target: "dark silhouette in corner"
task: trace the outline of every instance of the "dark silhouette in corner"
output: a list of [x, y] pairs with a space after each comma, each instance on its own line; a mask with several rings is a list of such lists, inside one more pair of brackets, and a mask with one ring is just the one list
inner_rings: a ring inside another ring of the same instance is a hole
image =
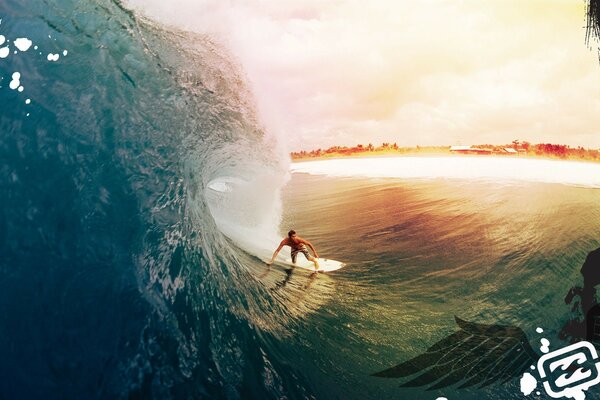
[[596, 291], [596, 286], [600, 284], [600, 248], [589, 253], [581, 269], [581, 273], [583, 277], [583, 287], [576, 286], [570, 289], [565, 299], [565, 303], [571, 306], [575, 316], [565, 324], [560, 333], [560, 339], [575, 342], [583, 338], [600, 347], [600, 306], [597, 302]]
[[[373, 376], [389, 378], [403, 378], [414, 376], [412, 380], [402, 383], [402, 387], [428, 386], [428, 390], [439, 389], [460, 383], [459, 389], [474, 386], [481, 388], [494, 383], [504, 383], [530, 370], [530, 366], [536, 364], [540, 356], [533, 348], [523, 330], [519, 327], [509, 326], [477, 324], [455, 317], [459, 330], [429, 347], [425, 353], [385, 370], [373, 374]], [[567, 304], [574, 303], [574, 310], [579, 311], [577, 316], [566, 324], [559, 335], [562, 340], [567, 339], [574, 343], [585, 339], [600, 348], [600, 307], [597, 303], [595, 286], [600, 284], [600, 247], [588, 254], [581, 270], [583, 277], [583, 288], [577, 287], [571, 288], [565, 300]], [[574, 365], [569, 370], [578, 368]]]

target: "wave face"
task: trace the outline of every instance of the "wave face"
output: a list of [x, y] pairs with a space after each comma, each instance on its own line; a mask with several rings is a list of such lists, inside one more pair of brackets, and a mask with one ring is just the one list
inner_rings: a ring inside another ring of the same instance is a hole
[[[205, 36], [169, 30], [137, 17], [116, 1], [11, 0], [0, 3], [1, 31], [7, 38], [29, 37], [43, 54], [31, 51], [0, 60], [0, 72], [5, 80], [19, 70], [30, 105], [18, 91], [0, 88], [0, 184], [2, 188], [0, 228], [0, 354], [0, 397], [9, 398], [304, 398], [310, 394], [300, 373], [281, 375], [282, 363], [273, 357], [279, 343], [273, 338], [289, 327], [291, 319], [311, 310], [289, 307], [283, 294], [274, 295], [252, 272], [264, 267], [257, 258], [241, 250], [222, 231], [241, 237], [250, 230], [266, 237], [276, 235], [280, 216], [279, 189], [287, 177], [287, 160], [280, 157], [260, 126], [242, 75], [224, 50]], [[58, 62], [46, 61], [48, 51], [62, 54]]]

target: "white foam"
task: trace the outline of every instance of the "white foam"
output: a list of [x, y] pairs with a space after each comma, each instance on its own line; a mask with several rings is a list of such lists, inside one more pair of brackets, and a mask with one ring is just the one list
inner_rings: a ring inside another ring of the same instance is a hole
[[549, 351], [549, 347], [550, 343], [548, 339], [544, 338], [541, 339], [541, 344], [540, 351], [543, 353], [548, 353]]
[[20, 51], [24, 51], [23, 52], [28, 50], [32, 44], [32, 41], [27, 38], [18, 38], [14, 40], [15, 47], [16, 46]]
[[9, 88], [13, 90], [14, 90], [20, 87], [20, 73], [18, 72], [14, 72], [12, 75], [12, 79], [10, 83], [9, 84]]
[[240, 178], [232, 177], [222, 177], [212, 181], [208, 183], [207, 187], [214, 191], [221, 192], [231, 192], [236, 186], [245, 184], [246, 182]]
[[520, 158], [480, 156], [467, 157], [463, 156], [439, 156], [435, 157], [383, 157], [353, 158], [300, 162], [291, 164], [291, 172], [342, 177], [405, 178], [435, 178], [483, 180], [498, 182], [507, 181], [519, 181], [553, 183], [600, 188], [600, 163]]
[[537, 382], [536, 378], [531, 375], [532, 374], [525, 372], [527, 373], [524, 373], [520, 380], [520, 389], [522, 393], [526, 396], [530, 394], [534, 391], [537, 386]]
[[[14, 46], [11, 50], [10, 45], [8, 45], [11, 40], [3, 35], [0, 35], [0, 46], [5, 46], [0, 48], [0, 59], [8, 57], [13, 49], [15, 54], [18, 54], [18, 51], [25, 52], [29, 50], [33, 45], [33, 49], [37, 50], [38, 46], [33, 44], [32, 40], [26, 37], [18, 37], [13, 40]], [[24, 92], [24, 87], [20, 82], [21, 74], [18, 72], [13, 72], [11, 80], [8, 85], [10, 89], [20, 92]], [[58, 61], [60, 54], [49, 53], [47, 56], [48, 61]], [[27, 98], [25, 104], [31, 104], [31, 99]], [[65, 57], [68, 52], [65, 48], [62, 53]], [[51, 34], [47, 36], [51, 39]], [[0, 81], [5, 78], [0, 77]], [[39, 55], [43, 54], [40, 50]], [[29, 116], [30, 112], [25, 115]], [[0, 86], [1, 89], [4, 86]]]
[[67, 56], [68, 52], [66, 49], [64, 50], [63, 51], [63, 56]]
[[584, 388], [577, 387], [569, 388], [564, 389], [563, 393], [564, 393], [563, 397], [566, 398], [571, 398], [575, 400], [585, 400], [586, 394], [585, 396], [585, 391], [590, 387], [588, 386], [584, 386]]

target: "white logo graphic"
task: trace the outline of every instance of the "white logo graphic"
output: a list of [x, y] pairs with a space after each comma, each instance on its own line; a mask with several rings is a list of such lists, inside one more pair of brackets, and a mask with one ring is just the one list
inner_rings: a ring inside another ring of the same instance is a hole
[[597, 384], [600, 383], [600, 362], [595, 346], [585, 340], [544, 355], [538, 360], [537, 368], [545, 389], [548, 395], [553, 398], [572, 398], [576, 400], [581, 400], [585, 399], [585, 395], [584, 391]]

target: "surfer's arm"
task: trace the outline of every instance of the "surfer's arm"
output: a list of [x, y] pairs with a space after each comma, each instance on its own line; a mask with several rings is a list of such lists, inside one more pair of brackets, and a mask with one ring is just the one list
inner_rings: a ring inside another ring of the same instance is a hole
[[278, 247], [273, 254], [272, 258], [271, 259], [267, 264], [272, 264], [274, 261], [277, 255], [284, 245], [285, 244], [284, 242], [286, 241], [282, 241], [279, 245]]

